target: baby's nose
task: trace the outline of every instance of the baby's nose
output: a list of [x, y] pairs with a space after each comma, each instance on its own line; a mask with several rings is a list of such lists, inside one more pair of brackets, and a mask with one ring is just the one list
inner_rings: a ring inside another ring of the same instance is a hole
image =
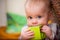
[[38, 23], [37, 20], [33, 20], [32, 24], [37, 24]]

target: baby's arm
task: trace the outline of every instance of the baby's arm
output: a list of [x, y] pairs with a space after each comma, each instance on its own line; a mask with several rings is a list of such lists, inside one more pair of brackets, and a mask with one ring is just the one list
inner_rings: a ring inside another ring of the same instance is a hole
[[22, 28], [21, 34], [19, 39], [22, 40], [30, 40], [28, 39], [33, 38], [33, 34], [35, 34], [31, 31], [30, 30], [28, 27], [23, 27], [25, 28]]

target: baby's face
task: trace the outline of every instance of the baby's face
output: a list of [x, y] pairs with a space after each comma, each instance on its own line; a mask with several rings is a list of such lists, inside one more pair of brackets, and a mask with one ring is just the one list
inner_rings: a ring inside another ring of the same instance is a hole
[[36, 26], [42, 24], [42, 25], [46, 25], [48, 20], [48, 14], [47, 10], [45, 10], [44, 6], [40, 6], [40, 8], [37, 7], [33, 8], [35, 7], [26, 9], [26, 13], [28, 26]]

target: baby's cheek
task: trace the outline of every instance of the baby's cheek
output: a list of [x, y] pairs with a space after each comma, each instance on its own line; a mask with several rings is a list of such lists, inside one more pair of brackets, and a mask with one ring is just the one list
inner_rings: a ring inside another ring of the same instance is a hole
[[47, 24], [49, 23], [46, 21], [41, 22], [46, 25]]
[[28, 26], [31, 26], [32, 25], [31, 21], [29, 21], [27, 22]]
[[45, 20], [41, 20], [37, 23], [39, 24], [46, 25], [48, 22]]

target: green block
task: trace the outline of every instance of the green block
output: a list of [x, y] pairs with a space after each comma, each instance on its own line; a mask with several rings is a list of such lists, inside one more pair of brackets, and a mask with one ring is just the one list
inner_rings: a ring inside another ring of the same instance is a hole
[[45, 34], [40, 31], [41, 26], [31, 26], [33, 27], [29, 27], [32, 32], [33, 30], [34, 34], [34, 38], [30, 39], [33, 40], [41, 40], [45, 38]]

